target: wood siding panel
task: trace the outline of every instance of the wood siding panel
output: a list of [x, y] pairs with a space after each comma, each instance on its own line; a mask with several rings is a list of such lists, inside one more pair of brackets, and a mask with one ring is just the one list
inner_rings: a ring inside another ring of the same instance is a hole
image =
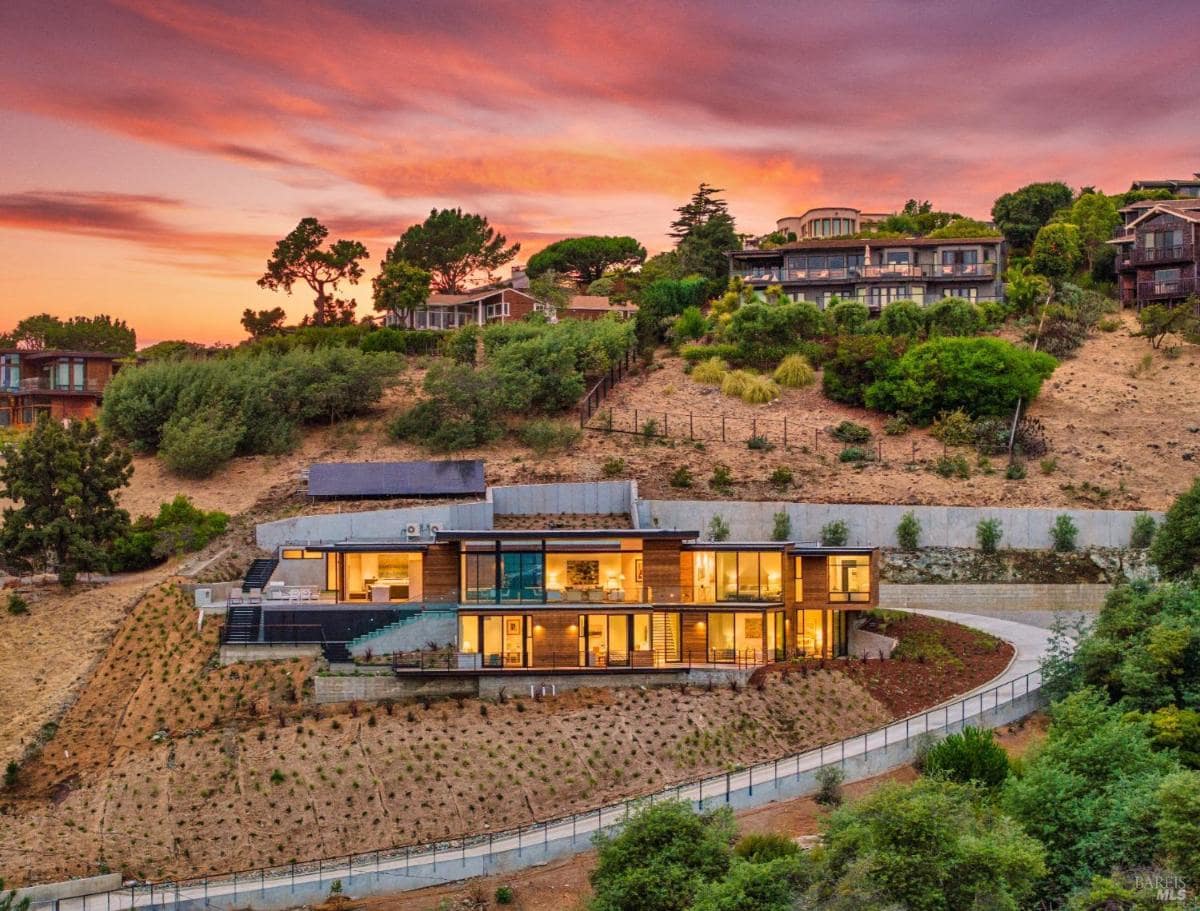
[[664, 540], [646, 539], [643, 544], [643, 585], [651, 589], [651, 596], [656, 603], [677, 603], [679, 598], [679, 590], [681, 579], [681, 546], [679, 540]]
[[827, 558], [823, 556], [802, 556], [802, 584], [803, 590], [800, 606], [804, 609], [823, 609], [829, 607], [828, 586], [828, 573]]
[[430, 544], [422, 562], [424, 581], [424, 601], [436, 603], [458, 602], [460, 569], [459, 548], [456, 542]]
[[707, 613], [703, 611], [684, 611], [681, 618], [682, 626], [682, 640], [683, 652], [682, 657], [684, 661], [702, 662], [707, 659]]
[[578, 610], [538, 610], [533, 613], [533, 667], [578, 667]]

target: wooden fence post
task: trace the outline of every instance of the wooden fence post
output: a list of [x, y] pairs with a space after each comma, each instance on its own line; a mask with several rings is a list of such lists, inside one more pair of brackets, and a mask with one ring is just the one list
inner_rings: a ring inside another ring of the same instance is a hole
[[783, 418], [783, 446], [786, 451], [788, 443], [787, 424], [787, 418], [786, 414]]

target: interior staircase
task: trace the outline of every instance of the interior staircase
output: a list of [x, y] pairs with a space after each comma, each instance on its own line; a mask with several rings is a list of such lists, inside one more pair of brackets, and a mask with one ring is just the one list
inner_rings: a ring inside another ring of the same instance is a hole
[[[347, 650], [352, 653], [361, 653], [366, 648], [371, 648], [373, 643], [383, 643], [394, 632], [403, 628], [419, 622], [433, 620], [443, 620], [457, 616], [457, 610], [420, 610], [404, 616], [398, 620], [358, 637], [346, 643]], [[387, 649], [372, 648], [376, 654], [387, 654]]]

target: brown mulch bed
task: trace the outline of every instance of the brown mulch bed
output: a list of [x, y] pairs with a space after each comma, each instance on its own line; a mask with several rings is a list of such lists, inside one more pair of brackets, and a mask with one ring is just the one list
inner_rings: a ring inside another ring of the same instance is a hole
[[900, 640], [894, 657], [883, 661], [854, 659], [836, 662], [834, 666], [863, 686], [897, 717], [906, 717], [969, 691], [1001, 674], [1011, 661], [1014, 651], [1012, 645], [982, 632], [954, 623], [920, 615], [891, 615], [885, 620], [871, 618], [866, 628]]

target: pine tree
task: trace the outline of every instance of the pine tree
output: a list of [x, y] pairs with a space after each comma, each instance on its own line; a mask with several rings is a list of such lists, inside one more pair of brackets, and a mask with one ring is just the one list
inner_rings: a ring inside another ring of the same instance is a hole
[[0, 551], [10, 566], [31, 570], [53, 565], [64, 584], [72, 584], [78, 572], [106, 569], [109, 545], [129, 527], [129, 514], [117, 506], [113, 492], [127, 485], [132, 472], [130, 453], [120, 448], [91, 421], [62, 424], [43, 416], [19, 443], [0, 446], [0, 495], [17, 505], [6, 507], [0, 532]]

